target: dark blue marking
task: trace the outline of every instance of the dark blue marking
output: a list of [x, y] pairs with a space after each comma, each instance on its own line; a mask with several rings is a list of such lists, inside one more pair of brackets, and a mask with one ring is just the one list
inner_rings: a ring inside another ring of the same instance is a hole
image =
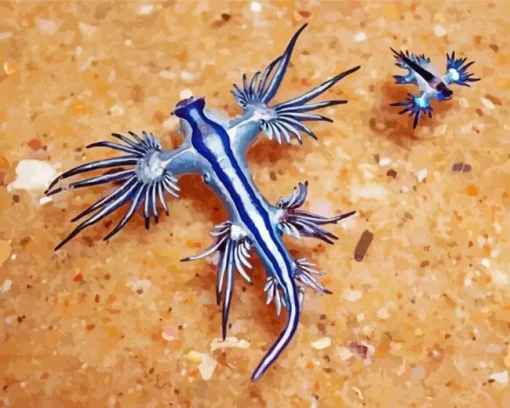
[[[205, 144], [200, 130], [197, 124], [194, 120], [186, 118], [192, 127], [192, 143], [196, 150], [209, 161], [213, 169], [229, 192], [240, 214], [242, 220], [256, 237], [258, 243], [266, 257], [271, 263], [275, 272], [279, 274], [279, 267], [273, 255], [265, 243], [262, 237], [242, 204], [242, 200], [219, 163], [215, 154], [211, 152]], [[223, 128], [200, 113], [200, 117], [207, 125], [211, 126], [219, 137], [224, 151], [231, 162], [242, 183], [246, 187], [252, 201], [258, 208], [266, 227], [270, 233], [274, 242], [276, 243], [285, 262], [290, 276], [292, 276], [292, 268], [288, 260], [288, 254], [283, 247], [280, 241], [275, 235], [273, 226], [270, 222], [269, 216], [257, 198], [250, 184], [235, 158], [228, 140], [228, 136]], [[287, 288], [284, 288], [287, 296]], [[297, 293], [295, 290], [295, 296], [297, 299]]]

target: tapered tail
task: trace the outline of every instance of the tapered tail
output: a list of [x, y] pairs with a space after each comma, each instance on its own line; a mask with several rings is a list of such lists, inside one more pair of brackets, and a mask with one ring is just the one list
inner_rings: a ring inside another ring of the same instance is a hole
[[250, 379], [254, 382], [258, 381], [267, 370], [276, 360], [292, 339], [296, 331], [299, 322], [300, 310], [298, 290], [294, 282], [292, 282], [291, 287], [286, 291], [285, 298], [285, 303], [288, 312], [286, 324], [281, 334], [268, 352], [261, 361]]

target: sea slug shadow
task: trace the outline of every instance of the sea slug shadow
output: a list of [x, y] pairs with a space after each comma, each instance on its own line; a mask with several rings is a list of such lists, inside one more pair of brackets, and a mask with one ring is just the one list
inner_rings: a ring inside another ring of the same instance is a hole
[[450, 108], [451, 103], [439, 103], [435, 104], [432, 118], [422, 116], [416, 129], [413, 129], [412, 119], [406, 114], [399, 114], [403, 107], [391, 106], [392, 103], [402, 101], [408, 97], [409, 89], [404, 86], [389, 82], [385, 82], [379, 89], [379, 98], [375, 100], [368, 123], [371, 130], [374, 134], [382, 136], [391, 141], [397, 145], [409, 150], [412, 144], [420, 141], [420, 128], [427, 127], [433, 129], [439, 124], [442, 117]]

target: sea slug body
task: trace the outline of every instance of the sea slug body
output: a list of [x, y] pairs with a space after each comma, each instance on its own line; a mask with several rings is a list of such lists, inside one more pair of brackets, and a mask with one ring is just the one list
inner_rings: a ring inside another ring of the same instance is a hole
[[419, 87], [420, 95], [408, 94], [408, 98], [404, 101], [393, 103], [390, 105], [403, 107], [399, 114], [408, 113], [409, 116], [414, 116], [413, 123], [413, 128], [416, 128], [421, 115], [425, 114], [432, 118], [432, 108], [430, 103], [432, 99], [436, 99], [440, 101], [444, 101], [452, 99], [453, 95], [450, 85], [454, 84], [462, 86], [470, 87], [469, 83], [476, 82], [480, 80], [466, 70], [475, 62], [466, 63], [466, 58], [456, 58], [454, 50], [451, 55], [447, 54], [446, 72], [443, 76], [439, 76], [431, 65], [431, 60], [423, 55], [416, 55], [408, 52], [398, 52], [391, 48], [396, 60], [396, 66], [408, 71], [407, 75], [394, 75], [396, 84], [411, 84]]
[[[297, 39], [307, 25], [303, 25], [292, 38], [284, 53], [269, 64], [264, 71], [255, 73], [250, 81], [244, 74], [242, 86], [234, 85], [233, 96], [244, 113], [228, 121], [218, 119], [206, 107], [205, 99], [190, 97], [177, 103], [174, 113], [179, 119], [184, 141], [181, 146], [173, 150], [163, 150], [158, 138], [145, 132], [140, 136], [132, 132], [127, 135], [113, 134], [117, 141], [101, 141], [93, 143], [87, 147], [104, 147], [122, 152], [120, 156], [84, 164], [63, 173], [52, 182], [46, 193], [50, 196], [66, 189], [75, 189], [114, 182], [121, 185], [74, 218], [73, 222], [87, 217], [57, 246], [56, 251], [86, 228], [100, 221], [125, 204], [130, 205], [118, 224], [106, 235], [105, 240], [110, 239], [127, 224], [139, 207], [143, 209], [146, 228], [149, 229], [151, 220], [159, 221], [159, 205], [168, 215], [167, 194], [179, 198], [178, 176], [193, 173], [202, 175], [203, 180], [220, 198], [230, 218], [213, 229], [214, 244], [200, 254], [187, 257], [183, 261], [198, 260], [214, 253], [219, 254], [216, 292], [218, 304], [223, 303], [222, 322], [222, 338], [227, 338], [228, 321], [236, 273], [250, 283], [251, 253], [256, 252], [265, 267], [267, 282], [264, 288], [268, 303], [274, 301], [277, 313], [284, 307], [287, 311], [286, 323], [280, 335], [253, 373], [252, 380], [257, 381], [275, 361], [293, 338], [298, 325], [303, 299], [307, 289], [322, 294], [330, 293], [316, 278], [321, 274], [308, 259], [293, 259], [283, 242], [284, 233], [296, 237], [314, 237], [332, 245], [337, 237], [321, 227], [327, 224], [334, 224], [356, 212], [354, 211], [328, 218], [301, 209], [306, 199], [308, 188], [307, 182], [301, 183], [288, 197], [282, 198], [274, 205], [268, 203], [255, 184], [245, 159], [246, 153], [262, 131], [269, 139], [289, 143], [295, 137], [301, 144], [303, 133], [315, 138], [314, 134], [303, 122], [332, 120], [313, 111], [348, 102], [344, 100], [313, 101], [343, 78], [358, 70], [359, 66], [341, 73], [302, 95], [281, 103], [271, 103], [281, 84], [289, 64]], [[58, 187], [58, 183], [69, 177], [95, 170], [114, 168], [120, 166], [125, 170], [104, 174]]]

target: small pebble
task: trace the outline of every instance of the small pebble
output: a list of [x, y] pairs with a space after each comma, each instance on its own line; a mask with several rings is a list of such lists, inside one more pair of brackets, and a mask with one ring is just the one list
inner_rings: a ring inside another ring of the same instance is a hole
[[416, 176], [419, 182], [423, 182], [427, 176], [428, 172], [426, 168], [422, 169], [421, 169], [416, 172], [415, 173]]
[[41, 32], [45, 33], [46, 34], [53, 35], [57, 32], [58, 28], [58, 25], [53, 21], [40, 18], [38, 18], [37, 21], [37, 26]]
[[355, 34], [353, 38], [354, 42], [362, 42], [366, 40], [367, 39], [367, 35], [363, 32], [359, 32]]
[[504, 371], [492, 373], [489, 378], [497, 382], [497, 383], [507, 385], [509, 376], [508, 374], [508, 370], [504, 370]]
[[217, 361], [210, 356], [204, 353], [200, 353], [195, 351], [191, 351], [185, 356], [188, 360], [199, 364], [198, 368], [202, 379], [207, 380], [211, 379], [214, 371], [217, 365]]
[[486, 93], [485, 98], [495, 105], [503, 106], [503, 102], [498, 98], [492, 95]]
[[25, 190], [42, 190], [48, 187], [52, 180], [57, 176], [57, 172], [49, 163], [37, 160], [27, 159], [29, 160], [23, 160], [19, 162], [16, 168], [16, 174], [17, 178], [11, 183], [8, 185], [7, 190], [10, 191], [18, 189]]
[[373, 238], [374, 234], [367, 230], [365, 230], [362, 234], [355, 248], [354, 253], [354, 258], [357, 262], [361, 262], [365, 256], [371, 243], [372, 243]]
[[235, 337], [228, 337], [224, 340], [220, 338], [214, 338], [210, 345], [212, 352], [218, 349], [227, 348], [236, 348], [247, 349], [250, 347], [250, 343], [242, 339], [240, 340]]
[[144, 4], [138, 8], [138, 14], [141, 15], [146, 15], [150, 14], [154, 10], [154, 6], [150, 4]]
[[495, 270], [497, 271], [492, 271], [491, 274], [492, 280], [495, 284], [503, 286], [508, 285], [509, 281], [509, 277], [508, 273], [500, 270]]
[[83, 34], [85, 34], [89, 36], [93, 35], [97, 30], [97, 27], [95, 26], [89, 25], [85, 23], [81, 22], [80, 21], [78, 25], [80, 30]]
[[112, 116], [123, 116], [125, 113], [125, 109], [123, 105], [120, 105], [116, 104], [111, 107], [109, 111]]
[[152, 285], [151, 281], [144, 279], [145, 280], [130, 281], [125, 285], [130, 288], [133, 292], [140, 294], [149, 289]]
[[195, 363], [200, 363], [204, 361], [206, 355], [205, 354], [194, 351], [191, 351], [185, 356], [187, 360], [188, 360]]
[[349, 359], [354, 355], [348, 348], [344, 347], [339, 347], [337, 350], [341, 360], [344, 361], [348, 360]]
[[372, 363], [372, 358], [375, 352], [375, 347], [363, 341], [359, 342], [355, 341], [349, 344], [350, 349], [353, 354], [362, 359], [364, 364], [368, 365]]
[[107, 81], [108, 81], [109, 84], [112, 84], [116, 79], [116, 71], [112, 69], [113, 70], [110, 70]]
[[488, 269], [490, 268], [490, 260], [486, 258], [485, 258], [481, 260], [481, 264]]
[[10, 289], [12, 285], [12, 280], [8, 279], [6, 279], [3, 283], [1, 287], [0, 288], [0, 292], [3, 293], [7, 293]]
[[181, 74], [181, 78], [185, 81], [193, 81], [194, 79], [194, 75], [191, 73], [187, 71], [182, 71]]
[[434, 34], [438, 37], [442, 37], [446, 35], [447, 33], [446, 29], [440, 25], [438, 23], [436, 26], [435, 24], [433, 31], [434, 29]]
[[397, 176], [397, 172], [393, 169], [389, 169], [391, 170], [388, 170], [386, 174], [388, 177], [392, 177], [394, 180]]
[[52, 197], [51, 197], [43, 196], [45, 197], [40, 198], [39, 203], [40, 205], [44, 205], [52, 201]]
[[262, 11], [262, 7], [260, 3], [255, 1], [252, 1], [250, 5], [250, 8], [252, 12], [258, 13]]
[[460, 163], [455, 163], [452, 167], [452, 171], [454, 172], [458, 172], [462, 171], [463, 165], [463, 163], [462, 163], [458, 162]]
[[365, 399], [364, 396], [363, 392], [357, 387], [354, 386], [350, 388], [356, 393], [356, 394], [359, 400], [362, 401]]
[[369, 184], [364, 186], [357, 191], [357, 195], [362, 198], [382, 199], [382, 198], [386, 197], [388, 191], [384, 188], [376, 184]]
[[349, 289], [344, 291], [343, 296], [344, 299], [349, 301], [351, 302], [355, 302], [361, 298], [362, 296], [362, 292], [357, 290], [351, 290]]
[[193, 96], [193, 92], [189, 89], [185, 89], [180, 92], [180, 99], [185, 100], [183, 99], [187, 99]]
[[94, 61], [94, 57], [91, 56], [90, 55], [80, 67], [79, 70], [80, 72], [84, 72], [91, 64]]
[[170, 328], [166, 328], [161, 334], [161, 336], [164, 340], [169, 342], [175, 340], [176, 338], [176, 331]]
[[4, 72], [8, 75], [12, 75], [16, 73], [17, 71], [14, 64], [10, 62], [6, 61], [3, 65]]
[[483, 97], [481, 99], [482, 104], [488, 109], [493, 110], [495, 109], [495, 106], [490, 100]]
[[378, 318], [385, 320], [389, 319], [390, 315], [388, 309], [386, 308], [381, 308], [383, 309], [379, 309], [376, 314]]
[[332, 343], [330, 338], [329, 337], [325, 337], [311, 343], [312, 347], [318, 350], [321, 350], [331, 346]]

